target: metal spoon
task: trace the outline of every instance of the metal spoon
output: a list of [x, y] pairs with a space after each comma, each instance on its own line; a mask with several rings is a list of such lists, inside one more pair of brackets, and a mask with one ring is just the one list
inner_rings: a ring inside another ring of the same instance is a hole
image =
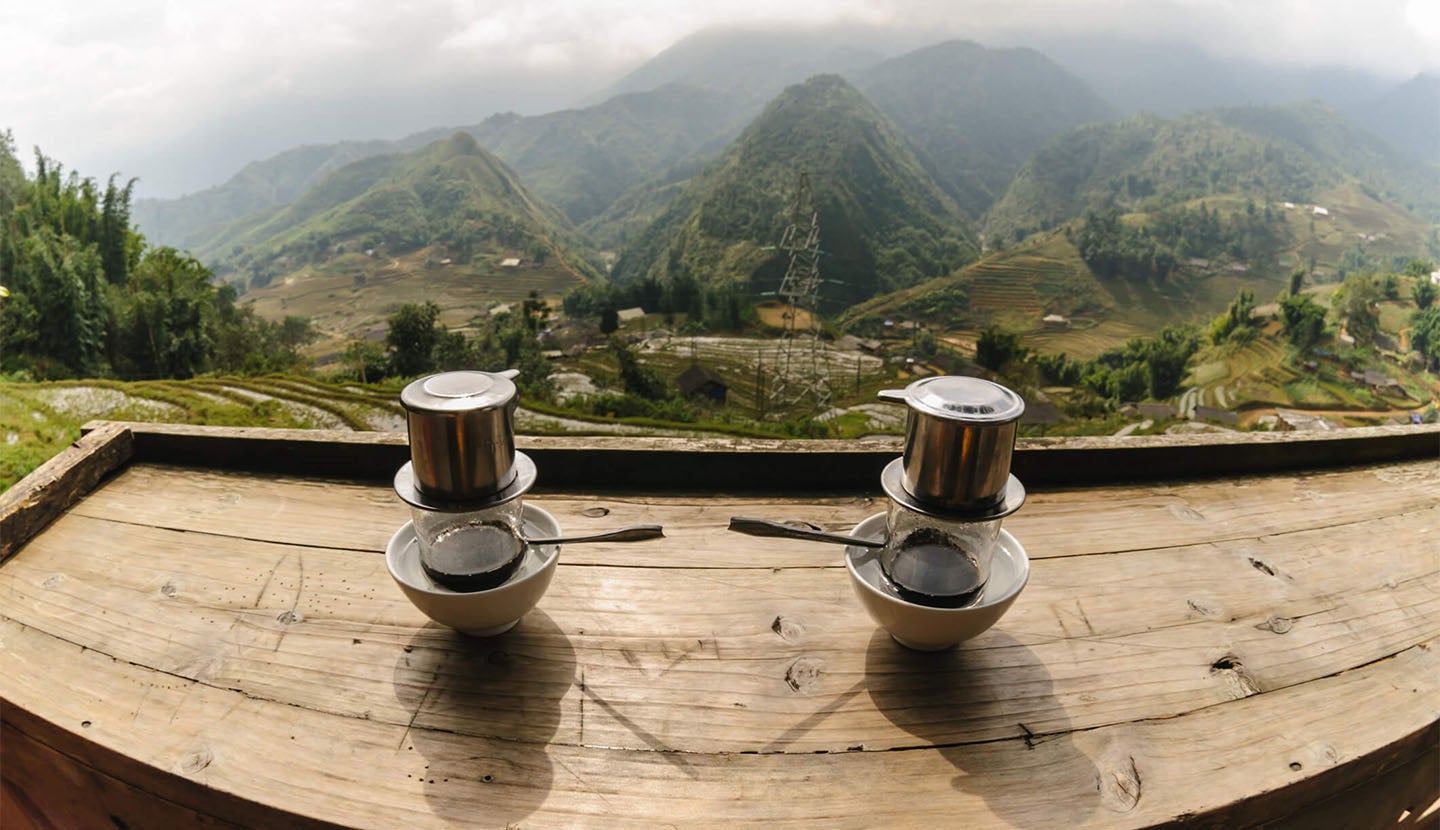
[[609, 531], [588, 535], [578, 536], [542, 538], [527, 538], [523, 540], [529, 545], [552, 545], [607, 541], [612, 542], [629, 542], [663, 538], [663, 528], [659, 525], [632, 525]]
[[886, 547], [886, 541], [877, 540], [802, 528], [779, 522], [751, 517], [731, 517], [729, 525], [730, 530], [754, 536], [789, 538], [832, 543], [878, 549]]

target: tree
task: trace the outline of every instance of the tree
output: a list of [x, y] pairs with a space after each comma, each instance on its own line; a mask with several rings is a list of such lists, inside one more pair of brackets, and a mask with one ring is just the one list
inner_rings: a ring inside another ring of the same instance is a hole
[[1434, 283], [1430, 282], [1427, 276], [1416, 282], [1412, 288], [1412, 297], [1418, 309], [1427, 309], [1435, 300], [1438, 292]]
[[1168, 398], [1177, 392], [1184, 377], [1189, 359], [1199, 349], [1199, 339], [1189, 327], [1171, 326], [1163, 329], [1141, 347], [1147, 369], [1151, 396], [1157, 399]]
[[1325, 326], [1325, 309], [1308, 296], [1300, 293], [1280, 298], [1279, 304], [1282, 323], [1282, 330], [1288, 340], [1304, 353], [1314, 346], [1324, 334]]
[[999, 371], [1008, 363], [1015, 360], [1023, 360], [1029, 352], [1020, 346], [1018, 334], [1003, 331], [993, 326], [983, 330], [977, 340], [976, 363], [993, 371]]
[[1348, 277], [1342, 287], [1335, 292], [1335, 306], [1345, 323], [1347, 331], [1355, 340], [1358, 347], [1371, 345], [1378, 330], [1376, 307], [1379, 297], [1379, 288], [1370, 274], [1359, 274]]
[[609, 346], [619, 362], [619, 372], [622, 383], [626, 392], [648, 400], [657, 401], [669, 397], [669, 387], [655, 370], [640, 363], [634, 350], [619, 337], [610, 337]]
[[1418, 259], [1412, 259], [1407, 265], [1403, 272], [1405, 275], [1418, 278], [1428, 278], [1429, 274], [1436, 269], [1436, 264], [1429, 261]]
[[522, 304], [523, 319], [526, 326], [532, 333], [538, 332], [543, 324], [547, 321], [550, 315], [550, 308], [548, 304], [540, 295], [538, 291], [532, 289]]
[[278, 334], [278, 343], [290, 358], [292, 365], [300, 361], [299, 350], [319, 338], [319, 333], [308, 318], [290, 315], [284, 318], [279, 327]]
[[359, 382], [368, 383], [380, 380], [385, 376], [386, 362], [384, 351], [377, 344], [362, 340], [348, 343], [343, 355], [346, 364], [354, 364]]
[[114, 361], [123, 376], [135, 378], [175, 377], [186, 378], [208, 370], [215, 350], [214, 340], [216, 304], [211, 272], [197, 260], [170, 247], [148, 250], [130, 276], [128, 290], [118, 311], [117, 353]]
[[1305, 269], [1296, 267], [1290, 274], [1289, 277], [1287, 294], [1292, 296], [1300, 293], [1306, 273]]
[[618, 311], [611, 307], [606, 307], [600, 312], [599, 331], [603, 334], [608, 335], [618, 330], [619, 324]]
[[1226, 312], [1216, 317], [1212, 322], [1210, 336], [1212, 343], [1217, 345], [1228, 339], [1246, 341], [1253, 335], [1253, 323], [1252, 314], [1254, 307], [1254, 296], [1251, 290], [1241, 290], [1236, 297], [1229, 305]]
[[1427, 368], [1440, 367], [1440, 307], [1431, 307], [1423, 310], [1418, 310], [1411, 315], [1410, 322], [1411, 327], [1410, 340], [1411, 346], [1425, 357]]
[[389, 318], [386, 343], [391, 369], [397, 376], [408, 377], [423, 374], [433, 370], [435, 365], [432, 354], [440, 334], [437, 325], [440, 309], [432, 300], [421, 304], [405, 304]]

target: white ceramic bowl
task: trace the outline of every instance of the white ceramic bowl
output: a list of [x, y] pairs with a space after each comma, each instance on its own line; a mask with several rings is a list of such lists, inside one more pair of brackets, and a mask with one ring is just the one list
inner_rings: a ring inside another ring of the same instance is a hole
[[[430, 619], [471, 636], [488, 637], [502, 634], [517, 624], [522, 616], [536, 606], [552, 581], [560, 550], [560, 545], [528, 546], [522, 562], [514, 575], [502, 585], [488, 590], [473, 592], [455, 592], [438, 585], [425, 574], [420, 564], [418, 543], [412, 522], [406, 522], [392, 537], [387, 546], [385, 557], [390, 574], [407, 598]], [[525, 503], [522, 513], [523, 532], [527, 537], [542, 538], [560, 536], [560, 527], [554, 517], [542, 509]]]
[[[977, 603], [961, 608], [941, 608], [919, 605], [902, 599], [880, 568], [879, 550], [849, 546], [845, 550], [846, 565], [856, 594], [867, 613], [901, 645], [920, 651], [940, 651], [974, 637], [993, 626], [1014, 602], [1028, 581], [1029, 561], [1023, 546], [1008, 532], [1002, 529], [997, 540], [989, 578]], [[881, 512], [864, 520], [853, 529], [852, 535], [867, 538], [883, 536], [887, 517]]]

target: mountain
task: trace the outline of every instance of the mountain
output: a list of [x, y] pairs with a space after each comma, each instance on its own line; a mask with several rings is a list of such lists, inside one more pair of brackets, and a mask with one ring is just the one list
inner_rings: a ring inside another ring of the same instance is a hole
[[1317, 97], [1343, 113], [1382, 94], [1391, 85], [1383, 79], [1364, 71], [1339, 67], [1301, 68], [1213, 54], [1189, 43], [1161, 40], [1143, 40], [1111, 35], [1026, 36], [1025, 44], [1040, 51], [1077, 76], [1126, 116], [1144, 112], [1168, 116], [1217, 107], [1274, 105]]
[[375, 156], [360, 160], [329, 175], [289, 205], [242, 226], [202, 247], [199, 253], [252, 275], [252, 282], [262, 283], [300, 263], [321, 264], [334, 254], [368, 248], [391, 256], [427, 248], [461, 266], [495, 256], [569, 261], [582, 271], [591, 270], [576, 253], [582, 248], [570, 222], [557, 210], [528, 192], [513, 171], [484, 149], [467, 133], [461, 132], [412, 153]]
[[821, 73], [851, 74], [916, 45], [915, 37], [872, 27], [835, 26], [786, 30], [743, 28], [710, 29], [685, 37], [598, 94], [596, 101], [624, 93], [652, 90], [670, 83], [723, 92], [750, 105], [755, 113], [784, 88]]
[[401, 147], [390, 141], [348, 141], [333, 144], [301, 146], [263, 161], [250, 163], [224, 184], [176, 199], [138, 199], [133, 208], [134, 222], [151, 243], [190, 250], [202, 247], [226, 226], [243, 217], [290, 202], [326, 176], [355, 161], [383, 153], [400, 151]]
[[[758, 111], [758, 106], [745, 107], [726, 93], [671, 85], [651, 91], [618, 95], [599, 105], [536, 116], [498, 114], [463, 130], [521, 175], [534, 192], [562, 209], [574, 223], [583, 222], [602, 212], [624, 192], [694, 154], [713, 155]], [[248, 166], [221, 186], [173, 200], [139, 200], [134, 209], [136, 223], [152, 242], [195, 251], [215, 249], [214, 240], [239, 220], [251, 224], [300, 197], [305, 191], [345, 165], [378, 155], [410, 152], [452, 134], [454, 129], [435, 128], [395, 141], [343, 142], [297, 148]]]
[[1111, 120], [1116, 111], [1077, 78], [1038, 52], [1028, 49], [990, 49], [970, 41], [950, 41], [892, 58], [856, 75], [855, 85], [915, 143], [940, 184], [968, 214], [979, 217], [1002, 195], [1024, 160], [1054, 135], [1085, 123]]
[[1421, 161], [1440, 165], [1440, 77], [1422, 74], [1414, 77], [1357, 109], [1357, 117], [1369, 128], [1399, 150]]
[[923, 169], [911, 146], [866, 98], [839, 76], [821, 75], [783, 91], [707, 169], [689, 182], [656, 220], [623, 251], [611, 275], [617, 280], [694, 278], [703, 281], [741, 285], [756, 293], [776, 288], [787, 264], [784, 255], [774, 249], [790, 217], [799, 172], [809, 172], [820, 228], [821, 272], [827, 281], [823, 293], [830, 302], [847, 305], [871, 295], [945, 273], [975, 258], [975, 249], [964, 215]]
[[531, 117], [510, 114], [496, 115], [468, 130], [479, 142], [515, 169], [535, 192], [562, 209], [577, 225], [602, 213], [624, 192], [694, 154], [713, 155], [737, 134], [754, 112], [726, 93], [669, 83], [651, 91], [619, 94], [596, 106]]
[[986, 219], [986, 237], [1006, 242], [1079, 216], [1089, 209], [1116, 207], [1130, 210], [1210, 196], [1233, 195], [1261, 201], [1314, 202], [1325, 190], [1351, 182], [1378, 201], [1391, 202], [1433, 220], [1440, 214], [1436, 169], [1414, 164], [1380, 140], [1317, 101], [1282, 107], [1242, 107], [1195, 113], [1169, 120], [1146, 114], [1115, 123], [1082, 126], [1056, 137], [1029, 159]]

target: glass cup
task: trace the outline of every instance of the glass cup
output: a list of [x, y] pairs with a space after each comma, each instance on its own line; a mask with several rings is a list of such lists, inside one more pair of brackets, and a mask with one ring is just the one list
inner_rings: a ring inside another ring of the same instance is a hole
[[499, 586], [515, 574], [524, 558], [526, 545], [522, 531], [523, 499], [515, 499], [469, 511], [447, 512], [411, 507], [422, 569], [437, 585], [458, 592], [472, 592], [486, 590]]
[[887, 541], [879, 556], [881, 567], [902, 598], [917, 604], [938, 607], [962, 607], [978, 601], [988, 580], [1002, 522], [999, 518], [981, 521], [923, 514], [891, 499], [887, 511]]

